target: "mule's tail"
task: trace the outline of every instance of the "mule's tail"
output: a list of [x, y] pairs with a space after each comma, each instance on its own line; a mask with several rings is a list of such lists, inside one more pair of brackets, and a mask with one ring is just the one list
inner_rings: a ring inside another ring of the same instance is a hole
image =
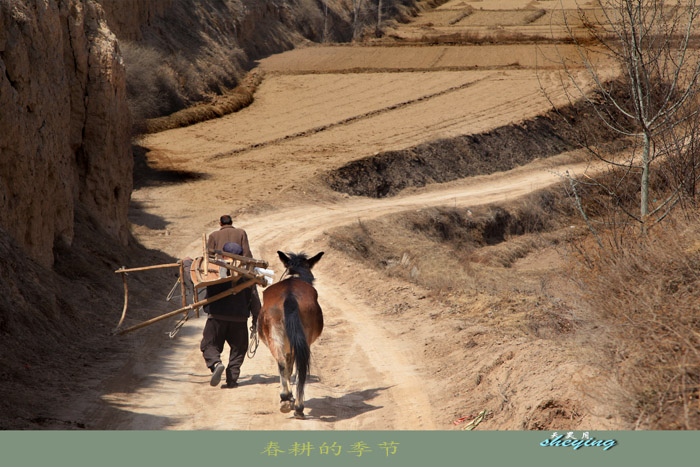
[[290, 295], [284, 300], [284, 314], [286, 331], [294, 356], [297, 372], [297, 398], [299, 402], [303, 401], [305, 381], [309, 371], [310, 359], [310, 350], [300, 317], [300, 310], [296, 298]]

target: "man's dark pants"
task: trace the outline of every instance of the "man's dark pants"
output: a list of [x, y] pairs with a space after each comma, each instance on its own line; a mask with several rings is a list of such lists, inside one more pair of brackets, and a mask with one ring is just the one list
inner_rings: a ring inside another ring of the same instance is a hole
[[226, 383], [235, 383], [240, 375], [240, 369], [245, 357], [248, 347], [248, 341], [247, 322], [227, 321], [209, 317], [206, 323], [203, 332], [203, 336], [200, 347], [207, 366], [211, 369], [217, 363], [221, 363], [221, 358], [220, 356], [224, 346], [224, 342], [228, 343], [230, 350], [229, 361], [226, 370]]

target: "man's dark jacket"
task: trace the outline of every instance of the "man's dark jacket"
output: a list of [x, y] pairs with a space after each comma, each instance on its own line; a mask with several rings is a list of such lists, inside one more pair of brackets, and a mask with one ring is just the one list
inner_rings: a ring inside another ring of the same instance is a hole
[[[251, 313], [256, 322], [261, 306], [255, 285], [233, 294], [211, 303], [204, 306], [204, 310], [212, 318], [228, 321], [242, 322], [246, 322]], [[206, 287], [206, 297], [210, 298], [235, 286], [243, 282], [248, 279], [242, 278], [237, 283], [227, 282]]]

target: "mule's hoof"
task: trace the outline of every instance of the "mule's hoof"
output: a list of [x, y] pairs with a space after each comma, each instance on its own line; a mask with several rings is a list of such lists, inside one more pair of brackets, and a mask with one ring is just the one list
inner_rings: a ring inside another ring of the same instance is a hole
[[305, 416], [303, 412], [301, 412], [295, 411], [294, 416], [295, 419], [305, 419]]
[[294, 402], [292, 401], [282, 401], [280, 407], [280, 411], [283, 413], [289, 413], [294, 407]]

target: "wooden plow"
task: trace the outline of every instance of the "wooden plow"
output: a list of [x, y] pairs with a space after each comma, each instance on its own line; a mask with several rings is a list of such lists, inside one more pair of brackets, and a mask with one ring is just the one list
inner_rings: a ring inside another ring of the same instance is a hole
[[[182, 314], [183, 316], [174, 329], [169, 334], [171, 339], [188, 319], [190, 310], [195, 312], [195, 316], [199, 318], [199, 311], [203, 306], [239, 292], [249, 287], [257, 285], [264, 287], [271, 284], [274, 271], [267, 269], [268, 265], [267, 261], [232, 254], [218, 250], [207, 250], [206, 243], [206, 236], [203, 234], [203, 256], [194, 258], [188, 268], [189, 259], [181, 260], [177, 262], [143, 267], [117, 269], [115, 273], [121, 274], [124, 287], [124, 304], [121, 317], [117, 327], [112, 331], [112, 335], [122, 335], [168, 318]], [[179, 284], [181, 296], [181, 307], [175, 310], [126, 328], [122, 328], [127, 312], [129, 295], [127, 281], [127, 274], [134, 272], [158, 269], [164, 268], [179, 268], [179, 276], [168, 297], [168, 302]], [[198, 301], [198, 290], [208, 286], [228, 282], [235, 283], [242, 279], [247, 279], [238, 285], [211, 297]], [[188, 282], [191, 288], [192, 303], [188, 303], [187, 294]]]

